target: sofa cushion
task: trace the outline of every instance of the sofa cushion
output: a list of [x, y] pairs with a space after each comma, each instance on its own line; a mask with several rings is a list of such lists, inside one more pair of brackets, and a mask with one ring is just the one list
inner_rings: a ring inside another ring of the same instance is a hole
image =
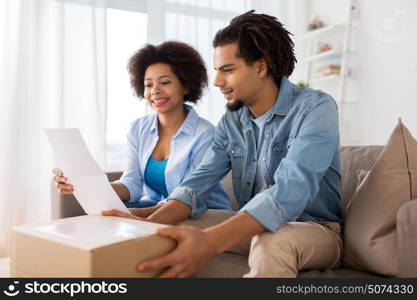
[[202, 278], [241, 278], [245, 274], [249, 272], [248, 259], [249, 257], [227, 252], [223, 252], [225, 253], [218, 254], [209, 259], [209, 261], [204, 265], [195, 273], [193, 277]]
[[378, 275], [366, 272], [362, 272], [349, 269], [328, 269], [324, 270], [319, 270], [303, 271], [299, 272], [298, 277], [303, 278], [377, 278], [381, 276], [378, 276]]
[[348, 146], [346, 147], [342, 147], [341, 155], [342, 163], [342, 173], [341, 192], [342, 206], [345, 213], [346, 206], [349, 206], [350, 201], [356, 190], [357, 184], [357, 171], [363, 169], [370, 170], [381, 152], [384, 146]]
[[369, 170], [358, 170], [357, 173], [357, 183], [355, 191], [356, 192], [366, 177], [370, 172]]
[[405, 203], [417, 197], [417, 143], [408, 130], [400, 121], [391, 135], [387, 144], [377, 159], [369, 174], [364, 179], [353, 196], [346, 210], [345, 227], [345, 251], [343, 263], [347, 267], [362, 271], [368, 271], [387, 276], [398, 276], [398, 252], [396, 228], [396, 215], [400, 207]]

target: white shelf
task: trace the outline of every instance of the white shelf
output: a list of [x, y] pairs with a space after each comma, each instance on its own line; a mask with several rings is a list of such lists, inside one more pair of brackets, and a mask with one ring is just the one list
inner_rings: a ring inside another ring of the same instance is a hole
[[341, 76], [339, 75], [330, 75], [322, 78], [318, 78], [312, 79], [308, 82], [311, 84], [323, 83], [341, 79]]
[[301, 59], [300, 63], [304, 63], [308, 62], [325, 58], [340, 56], [342, 56], [342, 53], [332, 49], [333, 50], [326, 51], [319, 54], [318, 54]]
[[[350, 75], [349, 57], [353, 49], [350, 43], [354, 21], [358, 19], [357, 8], [357, 0], [349, 0], [349, 5], [348, 18], [345, 22], [328, 25], [321, 28], [309, 31], [303, 35], [298, 37], [305, 45], [304, 57], [298, 61], [304, 66], [304, 72], [303, 81], [313, 85], [317, 85], [325, 91], [333, 93], [336, 100], [341, 103], [346, 102], [346, 82]], [[321, 74], [315, 72], [321, 63], [333, 65], [340, 65], [340, 73], [332, 74], [322, 78], [316, 76]], [[318, 42], [330, 44], [332, 49], [328, 51], [316, 54], [317, 49], [326, 49], [321, 47]]]
[[322, 35], [332, 33], [346, 29], [347, 24], [334, 24], [330, 25], [317, 29], [311, 31], [302, 36], [301, 37], [302, 40], [311, 39], [311, 38], [315, 38]]

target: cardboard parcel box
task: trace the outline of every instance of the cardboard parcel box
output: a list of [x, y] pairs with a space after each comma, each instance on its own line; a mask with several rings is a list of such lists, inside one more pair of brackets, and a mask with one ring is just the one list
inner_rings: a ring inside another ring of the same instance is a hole
[[176, 241], [166, 237], [159, 236], [154, 233], [156, 228], [166, 226], [159, 224], [130, 219], [97, 215], [88, 215], [78, 217], [56, 220], [51, 222], [39, 224], [18, 226], [13, 229], [13, 240], [11, 266], [12, 277], [155, 277], [164, 270], [148, 272], [140, 272], [136, 270], [136, 263], [166, 254], [176, 247]]

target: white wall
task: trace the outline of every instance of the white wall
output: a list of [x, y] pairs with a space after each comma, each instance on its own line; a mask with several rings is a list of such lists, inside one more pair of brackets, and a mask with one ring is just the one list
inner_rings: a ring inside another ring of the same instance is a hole
[[[342, 117], [341, 127], [344, 140], [355, 140], [357, 144], [385, 144], [399, 117], [400, 117], [416, 138], [417, 136], [417, 1], [405, 0], [358, 0], [359, 21], [353, 33], [354, 37], [352, 43], [355, 52], [352, 56], [352, 72], [353, 80], [348, 91], [349, 99], [357, 100], [356, 103], [346, 104], [341, 107]], [[311, 0], [309, 4], [311, 10], [326, 21], [337, 23], [346, 20], [349, 6], [349, 0], [328, 1], [322, 0]]]

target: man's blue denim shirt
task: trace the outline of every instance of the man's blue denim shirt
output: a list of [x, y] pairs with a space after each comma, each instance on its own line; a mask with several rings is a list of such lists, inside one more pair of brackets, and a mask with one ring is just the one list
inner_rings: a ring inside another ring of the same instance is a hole
[[[217, 125], [211, 146], [207, 151], [201, 164], [169, 195], [168, 199], [176, 199], [190, 206], [192, 210], [191, 217], [195, 218], [206, 212], [208, 196], [216, 184], [232, 169], [233, 188], [241, 211], [248, 213], [270, 231], [277, 231], [285, 222], [296, 221], [321, 221], [342, 222], [339, 187], [341, 177], [340, 170], [340, 156], [339, 133], [337, 105], [331, 96], [323, 92], [294, 85], [284, 76], [281, 81], [279, 94], [276, 102], [271, 109], [272, 113], [265, 123], [263, 151], [258, 155], [256, 151], [256, 141], [253, 133], [254, 127], [248, 108], [244, 107], [234, 112], [227, 111]], [[261, 164], [261, 170], [268, 188], [255, 195], [252, 194], [257, 164]]]

